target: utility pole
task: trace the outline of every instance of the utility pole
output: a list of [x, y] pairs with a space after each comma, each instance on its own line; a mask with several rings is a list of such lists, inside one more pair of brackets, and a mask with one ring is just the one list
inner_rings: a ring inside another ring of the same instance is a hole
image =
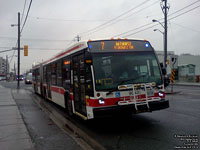
[[78, 34], [76, 37], [76, 38], [78, 42], [82, 39], [81, 38]]
[[17, 87], [19, 90], [20, 86], [20, 78], [19, 80], [20, 74], [20, 14], [18, 11], [18, 76]]
[[6, 55], [6, 80], [7, 82], [7, 78], [8, 68], [8, 55]]
[[162, 10], [164, 14], [164, 67], [166, 70], [167, 66], [167, 15], [169, 8], [167, 5], [167, 0], [163, 0], [161, 1], [165, 3], [164, 4], [162, 8]]
[[14, 65], [14, 80], [16, 80], [16, 71], [15, 62]]

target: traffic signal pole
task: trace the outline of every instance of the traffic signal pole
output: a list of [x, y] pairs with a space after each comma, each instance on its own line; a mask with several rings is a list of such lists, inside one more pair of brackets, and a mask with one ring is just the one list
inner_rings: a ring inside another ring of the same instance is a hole
[[20, 78], [19, 80], [20, 72], [20, 13], [18, 13], [18, 76], [17, 87], [19, 90], [20, 86]]

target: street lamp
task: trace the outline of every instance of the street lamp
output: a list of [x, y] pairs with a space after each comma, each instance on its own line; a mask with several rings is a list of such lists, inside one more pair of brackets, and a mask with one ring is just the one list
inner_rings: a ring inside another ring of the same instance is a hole
[[157, 20], [153, 19], [152, 22], [157, 22], [164, 28], [165, 28], [163, 24]]
[[[18, 76], [19, 78], [20, 72], [20, 14], [18, 11], [18, 24], [11, 24], [11, 27], [18, 26]], [[17, 87], [19, 90], [20, 87], [20, 82], [18, 78]]]
[[163, 36], [164, 46], [164, 67], [166, 70], [167, 66], [167, 62], [166, 64], [167, 58], [167, 26], [162, 24], [160, 21], [153, 19], [152, 22], [156, 22], [160, 24], [164, 29], [164, 32], [163, 32], [158, 29], [154, 29], [154, 31], [158, 31], [162, 33], [164, 37]]
[[162, 31], [158, 29], [154, 29], [153, 31], [158, 31], [164, 35], [164, 31], [163, 33]]

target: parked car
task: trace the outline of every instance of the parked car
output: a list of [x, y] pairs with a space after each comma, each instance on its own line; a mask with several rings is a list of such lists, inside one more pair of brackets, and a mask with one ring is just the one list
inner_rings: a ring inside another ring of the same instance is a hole
[[28, 73], [25, 78], [25, 80], [24, 78], [25, 84], [32, 84], [32, 73]]
[[2, 76], [0, 76], [0, 81], [6, 80], [6, 77]]

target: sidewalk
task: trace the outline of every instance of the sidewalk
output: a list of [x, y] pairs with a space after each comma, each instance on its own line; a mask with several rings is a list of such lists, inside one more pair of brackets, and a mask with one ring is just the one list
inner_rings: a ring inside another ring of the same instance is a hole
[[175, 81], [174, 85], [188, 86], [195, 86], [200, 87], [200, 81], [199, 83], [195, 82], [185, 82]]
[[29, 134], [17, 106], [15, 101], [12, 97], [11, 92], [11, 90], [0, 85], [0, 149], [5, 150], [34, 150], [34, 146], [33, 145]]

